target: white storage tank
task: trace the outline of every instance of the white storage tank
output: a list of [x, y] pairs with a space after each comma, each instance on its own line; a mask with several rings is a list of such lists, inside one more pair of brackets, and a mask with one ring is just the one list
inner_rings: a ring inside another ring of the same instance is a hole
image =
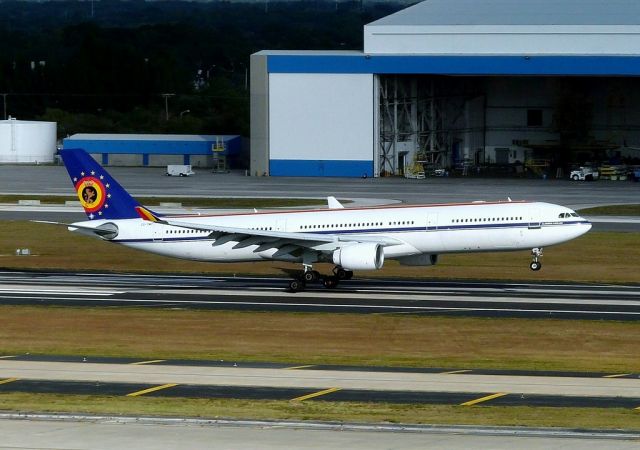
[[11, 119], [0, 121], [0, 163], [52, 163], [56, 152], [57, 124], [54, 122], [32, 121], [25, 121]]

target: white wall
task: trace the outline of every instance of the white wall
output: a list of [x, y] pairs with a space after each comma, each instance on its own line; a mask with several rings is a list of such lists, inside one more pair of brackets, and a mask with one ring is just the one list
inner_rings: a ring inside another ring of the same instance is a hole
[[271, 73], [269, 79], [269, 159], [300, 160], [373, 160], [374, 121], [373, 106], [373, 74], [293, 74]]
[[494, 25], [490, 26], [476, 25], [453, 26], [423, 25], [365, 25], [364, 30], [364, 52], [371, 54], [469, 54], [476, 55], [480, 54], [495, 55], [505, 54], [554, 55], [562, 54], [569, 55], [637, 55], [640, 44], [640, 29], [637, 25], [629, 26], [572, 26], [568, 25], [560, 26], [508, 26]]

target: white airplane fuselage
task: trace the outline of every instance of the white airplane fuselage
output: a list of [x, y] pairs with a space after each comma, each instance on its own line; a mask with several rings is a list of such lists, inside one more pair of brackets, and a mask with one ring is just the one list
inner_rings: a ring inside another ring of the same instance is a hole
[[[212, 225], [266, 231], [325, 235], [370, 238], [391, 238], [398, 243], [384, 246], [384, 259], [397, 259], [411, 265], [429, 265], [429, 261], [420, 256], [453, 253], [508, 251], [525, 249], [542, 248], [571, 240], [589, 231], [591, 224], [566, 207], [542, 202], [476, 202], [461, 204], [333, 209], [217, 215], [165, 216], [195, 224]], [[115, 226], [117, 232], [105, 239], [130, 247], [162, 255], [193, 260], [217, 262], [231, 262], [269, 260], [302, 261], [301, 252], [288, 252], [265, 245], [264, 239], [252, 245], [251, 238], [238, 238], [232, 234], [218, 236], [206, 230], [179, 227], [140, 219], [121, 219], [117, 220], [95, 220], [76, 223], [83, 227]], [[313, 250], [330, 254], [331, 243], [319, 243]]]

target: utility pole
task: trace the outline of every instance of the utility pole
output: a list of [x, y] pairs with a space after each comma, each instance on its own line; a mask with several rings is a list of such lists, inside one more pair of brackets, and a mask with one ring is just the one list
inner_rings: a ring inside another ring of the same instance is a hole
[[169, 97], [171, 97], [175, 95], [176, 94], [166, 93], [165, 94], [161, 94], [163, 98], [164, 96], [165, 102], [165, 118], [167, 122], [169, 119], [168, 101]]

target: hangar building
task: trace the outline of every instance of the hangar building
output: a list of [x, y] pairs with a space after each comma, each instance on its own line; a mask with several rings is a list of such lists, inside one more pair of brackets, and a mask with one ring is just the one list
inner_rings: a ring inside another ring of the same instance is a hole
[[364, 51], [261, 51], [251, 56], [251, 174], [279, 176], [360, 176], [401, 175], [417, 164], [428, 169], [545, 164], [550, 170], [593, 158], [623, 157], [640, 146], [640, 2], [613, 0], [427, 0], [364, 26]]
[[171, 164], [189, 164], [195, 167], [211, 167], [219, 156], [223, 156], [229, 160], [230, 165], [233, 165], [241, 150], [241, 137], [236, 135], [181, 135], [149, 134], [86, 134], [80, 133], [63, 139], [63, 148], [81, 148], [85, 150], [104, 165], [119, 166], [163, 166]]

